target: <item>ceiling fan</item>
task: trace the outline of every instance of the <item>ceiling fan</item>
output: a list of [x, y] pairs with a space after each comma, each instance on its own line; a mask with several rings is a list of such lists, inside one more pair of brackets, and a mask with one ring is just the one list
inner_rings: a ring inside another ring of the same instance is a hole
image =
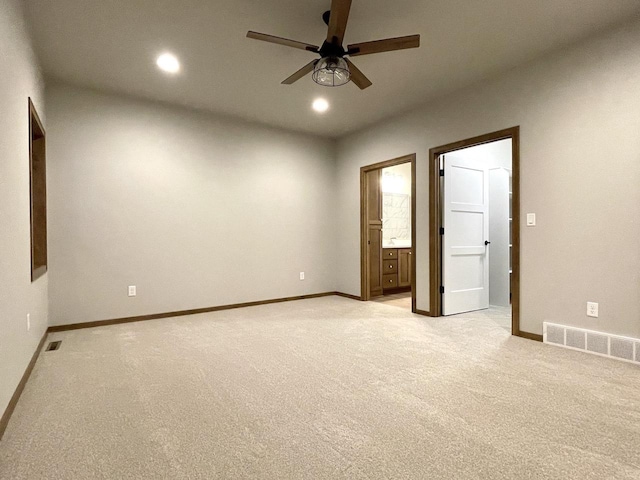
[[300, 49], [319, 54], [321, 58], [312, 61], [284, 80], [282, 84], [290, 85], [313, 71], [312, 77], [315, 82], [324, 86], [340, 86], [352, 81], [362, 90], [373, 84], [346, 56], [351, 57], [418, 47], [420, 43], [420, 35], [414, 35], [347, 45], [346, 51], [342, 45], [352, 0], [332, 0], [331, 9], [323, 14], [323, 20], [328, 26], [327, 38], [320, 47], [302, 42], [251, 31], [247, 32], [247, 37], [254, 39]]

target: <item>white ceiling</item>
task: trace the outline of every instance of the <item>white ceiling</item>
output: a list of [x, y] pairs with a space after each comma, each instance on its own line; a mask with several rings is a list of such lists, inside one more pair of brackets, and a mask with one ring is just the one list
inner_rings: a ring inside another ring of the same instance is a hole
[[[37, 51], [46, 75], [55, 79], [231, 115], [296, 130], [337, 137], [508, 68], [640, 14], [639, 0], [353, 0], [344, 44], [419, 33], [422, 37], [421, 48], [354, 58], [354, 63], [373, 81], [373, 86], [362, 92], [352, 84], [336, 88], [319, 87], [309, 76], [288, 87], [279, 82], [316, 57], [312, 53], [244, 38], [248, 29], [320, 45], [327, 32], [320, 15], [330, 7], [330, 0], [25, 0]], [[184, 66], [181, 74], [172, 78], [158, 71], [154, 58], [166, 49], [176, 54]], [[310, 103], [320, 95], [331, 102], [331, 110], [322, 116], [311, 111]]]

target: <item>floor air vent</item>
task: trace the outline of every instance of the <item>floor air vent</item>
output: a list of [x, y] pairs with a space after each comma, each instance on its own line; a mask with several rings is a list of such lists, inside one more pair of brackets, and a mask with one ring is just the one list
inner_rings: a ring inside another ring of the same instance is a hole
[[59, 349], [61, 344], [61, 341], [53, 341], [55, 342], [50, 342], [46, 349], [46, 351], [54, 351]]
[[640, 364], [640, 339], [625, 337], [562, 325], [544, 322], [543, 331], [543, 341], [546, 343], [571, 349], [585, 352], [634, 363]]

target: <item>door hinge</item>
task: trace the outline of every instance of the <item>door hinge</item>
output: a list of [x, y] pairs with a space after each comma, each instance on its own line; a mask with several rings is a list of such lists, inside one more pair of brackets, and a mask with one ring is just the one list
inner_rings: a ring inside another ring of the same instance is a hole
[[442, 178], [445, 175], [444, 170], [445, 169], [441, 169], [439, 170], [439, 174]]
[[440, 286], [440, 293], [443, 294], [445, 293], [445, 289], [444, 286]]
[[368, 240], [367, 243], [369, 246], [371, 244], [370, 240]]
[[440, 235], [444, 235], [445, 232], [444, 227], [440, 227]]

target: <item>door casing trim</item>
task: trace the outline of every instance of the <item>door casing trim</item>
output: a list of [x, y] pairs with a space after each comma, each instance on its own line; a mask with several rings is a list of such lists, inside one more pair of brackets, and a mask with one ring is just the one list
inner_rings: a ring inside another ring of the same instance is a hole
[[367, 202], [364, 194], [365, 190], [365, 174], [368, 172], [405, 163], [411, 163], [411, 223], [412, 253], [411, 282], [412, 312], [425, 315], [429, 312], [417, 311], [416, 306], [416, 236], [416, 153], [412, 154], [377, 163], [361, 167], [360, 172], [360, 197], [361, 259], [361, 298], [364, 302], [370, 300], [370, 293], [368, 287], [367, 252], [367, 245], [366, 241], [367, 235]]
[[440, 287], [442, 279], [442, 243], [440, 235], [440, 224], [441, 194], [439, 168], [439, 155], [469, 147], [506, 139], [512, 139], [512, 265], [511, 285], [512, 301], [512, 334], [518, 336], [541, 341], [543, 337], [520, 330], [520, 183], [520, 126], [516, 126], [506, 129], [429, 149], [429, 242], [430, 316], [436, 317], [442, 314]]

